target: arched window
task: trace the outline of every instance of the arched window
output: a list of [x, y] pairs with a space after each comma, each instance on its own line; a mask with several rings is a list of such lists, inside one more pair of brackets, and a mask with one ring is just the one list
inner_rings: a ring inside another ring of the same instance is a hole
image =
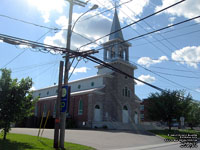
[[79, 101], [78, 114], [78, 115], [82, 115], [83, 113], [83, 102], [84, 101], [80, 100]]
[[123, 110], [128, 110], [127, 106], [125, 105], [123, 108]]
[[53, 117], [54, 119], [56, 116], [56, 108], [57, 106], [55, 102], [54, 106]]
[[43, 113], [44, 113], [44, 117], [46, 117], [47, 113], [47, 106], [48, 105], [44, 104]]
[[114, 58], [115, 56], [115, 49], [116, 48], [112, 47], [111, 52], [111, 58]]
[[122, 48], [123, 47], [119, 47], [119, 53], [118, 54], [119, 58], [123, 58], [122, 59], [124, 58], [124, 52]]
[[128, 89], [129, 88], [125, 87], [125, 94], [126, 98], [128, 94]]
[[101, 106], [97, 105], [96, 104], [95, 109], [100, 109], [100, 107]]
[[126, 97], [130, 97], [130, 89], [127, 87], [126, 87], [122, 89], [122, 95]]
[[35, 108], [35, 114], [34, 112], [35, 117], [37, 117], [38, 109], [38, 105], [36, 103]]

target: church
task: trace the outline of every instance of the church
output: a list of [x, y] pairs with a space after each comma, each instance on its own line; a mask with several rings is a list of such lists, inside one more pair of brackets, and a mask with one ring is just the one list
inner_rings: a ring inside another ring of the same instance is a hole
[[[136, 96], [135, 91], [135, 84], [134, 80], [129, 78], [126, 76], [109, 69], [101, 65], [95, 66], [98, 70], [97, 75], [69, 82], [69, 86], [71, 86], [71, 94], [68, 113], [67, 114], [67, 121], [72, 120], [74, 121], [77, 127], [97, 128], [120, 129], [136, 129], [140, 127], [140, 99]], [[123, 71], [132, 76], [134, 76], [134, 72], [137, 67], [129, 63], [129, 48], [131, 44], [127, 42], [124, 42], [124, 38], [121, 29], [120, 31], [110, 35], [107, 42], [103, 43], [104, 51], [103, 58], [105, 62]], [[57, 89], [57, 85], [52, 86], [44, 88], [33, 91], [33, 97], [40, 97], [35, 107], [34, 114], [34, 124], [40, 121], [43, 113], [43, 117], [47, 117], [48, 112], [50, 120], [48, 124], [52, 127], [54, 126], [54, 120], [56, 113], [56, 107]], [[111, 33], [121, 28], [118, 16], [116, 9], [115, 12], [111, 28]]]

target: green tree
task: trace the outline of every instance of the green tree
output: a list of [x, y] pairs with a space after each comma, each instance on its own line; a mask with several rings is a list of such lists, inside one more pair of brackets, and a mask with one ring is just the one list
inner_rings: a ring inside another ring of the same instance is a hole
[[6, 136], [10, 129], [12, 123], [14, 123], [21, 120], [25, 117], [30, 116], [32, 113], [33, 108], [34, 104], [35, 101], [33, 100], [32, 95], [30, 91], [30, 89], [32, 86], [32, 80], [29, 78], [22, 79], [18, 83], [18, 79], [12, 79], [11, 76], [11, 71], [6, 69], [0, 69], [1, 73], [0, 80], [0, 129], [2, 129], [3, 135], [3, 139], [6, 139]]
[[200, 124], [200, 102], [194, 101], [192, 101], [190, 105], [191, 107], [191, 108], [186, 119], [186, 121], [191, 128], [192, 129], [194, 129], [192, 128]]
[[190, 105], [192, 98], [189, 94], [185, 97], [185, 92], [183, 91], [179, 91], [175, 90], [175, 91], [166, 90], [160, 93], [152, 93], [147, 99], [149, 102], [147, 109], [149, 119], [150, 119], [154, 121], [160, 121], [167, 122], [169, 127], [169, 130], [171, 130], [172, 119], [178, 119], [182, 116], [187, 118], [187, 114], [190, 109]]

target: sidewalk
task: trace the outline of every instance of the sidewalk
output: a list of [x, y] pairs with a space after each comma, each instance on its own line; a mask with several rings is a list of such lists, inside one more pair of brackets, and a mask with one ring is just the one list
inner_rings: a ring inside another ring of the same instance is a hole
[[132, 147], [119, 149], [112, 149], [115, 150], [145, 150], [157, 148], [169, 146], [173, 145], [177, 145], [180, 143], [178, 142], [174, 142], [170, 143], [164, 143], [160, 144], [148, 145], [136, 147]]

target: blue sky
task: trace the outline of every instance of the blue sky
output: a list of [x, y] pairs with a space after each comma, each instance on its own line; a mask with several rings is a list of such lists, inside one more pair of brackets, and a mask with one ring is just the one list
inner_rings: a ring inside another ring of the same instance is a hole
[[[142, 66], [135, 70], [135, 77], [150, 83], [164, 89], [184, 89], [188, 93], [189, 91], [195, 100], [200, 100], [200, 71], [199, 67], [200, 57], [200, 30], [199, 19], [168, 29], [136, 40], [130, 41], [132, 45], [129, 50], [130, 52], [130, 63], [136, 63]], [[66, 39], [66, 31], [68, 20], [68, 2], [63, 0], [0, 0], [0, 33], [35, 41], [56, 46], [65, 47]], [[113, 8], [113, 3], [122, 4], [117, 10], [119, 15], [120, 22], [122, 27], [178, 1], [179, 0], [120, 0], [116, 1], [112, 0], [89, 0], [87, 7], [74, 6], [73, 17], [73, 21], [95, 4], [100, 7], [84, 15], [76, 25], [72, 37], [72, 44], [71, 49], [76, 49], [89, 41], [79, 36], [78, 33], [92, 40], [96, 39], [110, 32], [114, 9], [113, 9], [97, 16], [100, 12]], [[13, 78], [23, 78], [29, 76], [32, 78], [34, 83], [33, 88], [37, 89], [52, 85], [58, 82], [58, 70], [59, 62], [62, 58], [61, 54], [56, 55], [49, 53], [43, 53], [33, 49], [28, 49], [21, 46], [16, 47], [0, 41], [0, 68], [5, 67], [11, 69]], [[200, 11], [200, 1], [188, 0], [170, 9], [127, 28], [122, 31], [124, 36], [125, 40], [187, 19], [198, 16]], [[94, 75], [98, 71], [93, 67], [97, 65], [85, 60], [81, 60], [70, 80], [74, 80]], [[146, 98], [152, 92], [157, 91], [139, 82], [136, 86], [136, 93], [141, 99]], [[6, 17], [4, 15], [17, 19], [53, 28], [58, 28], [63, 30], [52, 30], [21, 22]], [[98, 49], [100, 44], [109, 39], [105, 38], [97, 42], [99, 45], [93, 44], [80, 49], [85, 50], [93, 48]], [[102, 50], [94, 56], [102, 59], [103, 55]], [[76, 59], [72, 66], [76, 65]]]

